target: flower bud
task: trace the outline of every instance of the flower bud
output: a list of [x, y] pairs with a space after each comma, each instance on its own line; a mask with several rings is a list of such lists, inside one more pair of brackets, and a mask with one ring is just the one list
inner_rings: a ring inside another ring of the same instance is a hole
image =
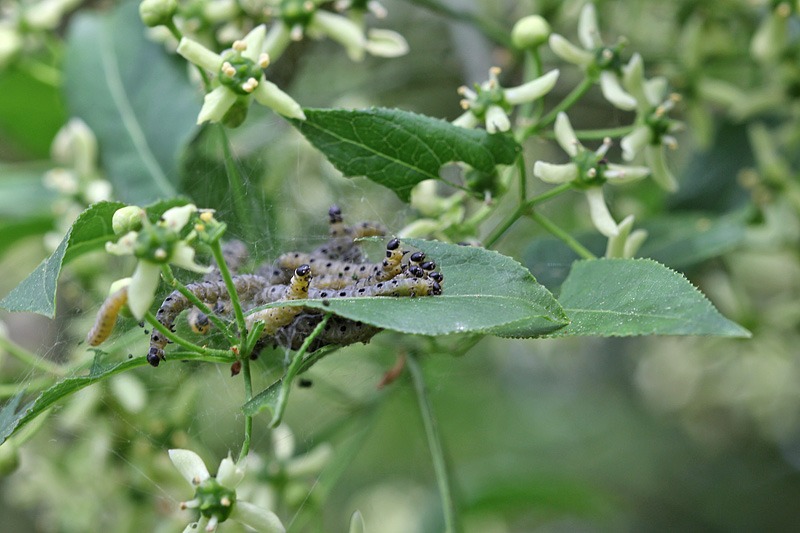
[[532, 15], [520, 19], [514, 26], [511, 33], [512, 44], [519, 49], [525, 49], [536, 48], [547, 41], [551, 32], [551, 28], [545, 19], [538, 15]]
[[113, 216], [112, 221], [112, 229], [116, 235], [120, 235], [125, 234], [131, 231], [138, 231], [142, 226], [142, 221], [146, 215], [145, 211], [141, 208], [137, 206], [126, 206], [116, 211]]
[[149, 27], [159, 26], [168, 24], [171, 20], [177, 9], [177, 4], [176, 0], [143, 0], [139, 7], [140, 16], [144, 24]]

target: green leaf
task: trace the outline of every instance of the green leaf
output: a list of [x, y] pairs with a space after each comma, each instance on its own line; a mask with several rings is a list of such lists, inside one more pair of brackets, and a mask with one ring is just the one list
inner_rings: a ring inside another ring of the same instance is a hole
[[0, 444], [48, 409], [58, 401], [94, 383], [122, 372], [148, 364], [145, 357], [138, 357], [108, 367], [93, 368], [89, 375], [65, 379], [43, 392], [33, 401], [17, 412], [15, 407], [19, 402], [19, 397], [12, 398], [0, 413]]
[[142, 205], [162, 198], [175, 196], [178, 177], [178, 157], [193, 131], [199, 108], [197, 96], [183, 74], [184, 70], [168, 56], [162, 46], [145, 40], [145, 28], [140, 21], [137, 2], [125, 2], [107, 15], [83, 12], [75, 16], [69, 28], [64, 61], [65, 74], [64, 91], [71, 114], [82, 118], [94, 132], [102, 149], [102, 164], [115, 189], [116, 196], [128, 203]]
[[442, 295], [416, 298], [332, 298], [324, 305], [322, 300], [305, 300], [283, 303], [278, 305], [303, 305], [387, 329], [411, 334], [442, 335], [457, 333], [483, 333], [511, 337], [536, 337], [562, 327], [567, 323], [565, 313], [547, 289], [538, 284], [530, 272], [513, 259], [486, 249], [454, 245], [440, 242], [407, 239], [402, 242], [425, 252], [428, 258], [438, 264], [444, 277]]
[[391, 189], [403, 200], [408, 202], [412, 186], [427, 179], [439, 179], [439, 169], [448, 162], [462, 161], [479, 170], [489, 173], [499, 164], [512, 164], [521, 149], [511, 136], [504, 134], [489, 134], [483, 130], [471, 130], [455, 126], [445, 121], [397, 109], [371, 108], [366, 110], [318, 109], [305, 109], [306, 121], [292, 120], [295, 127], [347, 177], [364, 176]]
[[555, 337], [586, 335], [599, 336], [678, 335], [707, 335], [737, 337], [751, 337], [747, 330], [722, 316], [705, 297], [682, 275], [654, 261], [647, 259], [601, 259], [575, 262], [567, 279], [562, 286], [560, 302], [572, 322], [568, 327], [549, 335]]
[[73, 224], [69, 231], [53, 254], [44, 261], [0, 302], [0, 307], [10, 311], [26, 311], [38, 313], [52, 318], [55, 314], [57, 281], [63, 265], [80, 255], [103, 247], [106, 242], [115, 238], [111, 225], [113, 213], [125, 205], [117, 202], [98, 202], [83, 212]]
[[[118, 237], [112, 230], [112, 220], [114, 212], [126, 204], [104, 201], [92, 205], [84, 211], [72, 225], [60, 244], [50, 257], [46, 259], [7, 296], [0, 303], [0, 307], [10, 311], [26, 311], [38, 313], [52, 318], [55, 314], [57, 281], [63, 266], [78, 256], [101, 248], [109, 241], [115, 241]], [[153, 223], [169, 208], [186, 204], [187, 200], [181, 197], [157, 202], [145, 208], [149, 218]]]

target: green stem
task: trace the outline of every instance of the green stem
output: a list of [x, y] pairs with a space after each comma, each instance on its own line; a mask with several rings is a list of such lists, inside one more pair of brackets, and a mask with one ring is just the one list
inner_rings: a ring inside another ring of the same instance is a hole
[[330, 313], [327, 313], [322, 320], [305, 340], [291, 362], [283, 379], [274, 415], [268, 427], [274, 428], [280, 425], [286, 408], [288, 398], [293, 380], [299, 372], [302, 367], [303, 359], [306, 352], [316, 337], [322, 332], [330, 317]]
[[410, 352], [407, 357], [407, 364], [413, 381], [430, 451], [444, 514], [445, 533], [455, 533], [461, 530], [458, 521], [456, 505], [453, 499], [449, 474], [441, 440], [426, 385], [416, 354]]
[[230, 296], [236, 319], [238, 328], [240, 333], [240, 354], [244, 358], [250, 355], [248, 354], [241, 353], [245, 348], [246, 332], [246, 327], [244, 315], [229, 268], [225, 261], [220, 242], [221, 241], [217, 240], [211, 244], [211, 250], [227, 289]]
[[528, 215], [529, 216], [557, 238], [561, 240], [569, 246], [579, 255], [585, 259], [596, 259], [597, 257], [564, 230], [558, 226], [548, 218], [541, 214], [535, 211], [531, 211]]
[[[523, 84], [542, 75], [542, 64], [538, 46], [537, 48], [525, 50], [523, 58], [524, 66]], [[540, 116], [543, 109], [543, 97], [533, 101], [526, 102], [520, 106], [518, 118], [523, 121], [528, 122], [535, 117]]]
[[231, 148], [224, 126], [220, 122], [218, 129], [228, 181], [236, 214], [241, 228], [246, 234], [247, 239], [251, 242], [256, 242], [257, 236], [253, 234], [254, 228], [252, 216], [252, 206], [248, 201], [243, 178], [237, 161], [234, 157]]
[[517, 159], [517, 167], [519, 175], [519, 202], [521, 206], [524, 203], [527, 196], [527, 171], [525, 165], [524, 153], [520, 155]]
[[232, 362], [236, 360], [231, 351], [200, 347], [178, 336], [158, 321], [152, 313], [148, 311], [143, 317], [153, 327], [164, 335], [167, 339], [180, 346], [190, 351], [203, 355], [213, 356], [222, 358], [227, 362]]
[[12, 357], [29, 366], [57, 376], [62, 376], [66, 374], [66, 370], [59, 365], [44, 359], [20, 346], [7, 338], [0, 337], [0, 348], [8, 352]]
[[[164, 25], [176, 39], [180, 42], [183, 37], [182, 33], [180, 31], [177, 27], [172, 19], [171, 19]], [[208, 91], [210, 87], [210, 81], [208, 75], [203, 68], [196, 65], [195, 66], [200, 74], [200, 75], [206, 89]]]
[[553, 188], [546, 192], [536, 196], [526, 201], [522, 204], [518, 206], [516, 210], [493, 231], [484, 241], [484, 247], [489, 248], [520, 218], [529, 212], [534, 205], [559, 195], [563, 193], [571, 188], [570, 184], [566, 183]]
[[543, 128], [554, 122], [559, 113], [568, 109], [590, 89], [595, 84], [595, 78], [588, 76], [583, 79], [581, 83], [577, 86], [556, 106], [547, 113], [541, 120], [525, 129], [521, 137], [523, 140], [538, 132]]
[[196, 307], [207, 316], [210, 321], [226, 336], [231, 344], [235, 344], [237, 340], [230, 332], [228, 326], [202, 301], [183, 284], [175, 278], [168, 264], [162, 265], [162, 273], [167, 284], [179, 291], [184, 296]]
[[[580, 140], [601, 140], [607, 138], [605, 137], [612, 138], [622, 137], [632, 132], [634, 128], [634, 124], [627, 126], [622, 126], [614, 128], [609, 128], [593, 130], [575, 130], [576, 137]], [[555, 139], [555, 134], [553, 131], [541, 132], [542, 137], [550, 139]]]
[[[241, 358], [242, 366], [242, 372], [244, 381], [245, 397], [245, 403], [249, 402], [253, 397], [252, 390], [252, 384], [250, 362], [249, 355], [246, 355]], [[241, 463], [245, 459], [249, 452], [251, 440], [253, 424], [252, 416], [246, 415], [245, 418], [245, 425], [244, 436], [242, 446], [237, 463]]]

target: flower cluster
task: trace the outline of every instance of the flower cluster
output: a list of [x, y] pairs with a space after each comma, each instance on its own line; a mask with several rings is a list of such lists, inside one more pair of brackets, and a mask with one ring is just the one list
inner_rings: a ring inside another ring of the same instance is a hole
[[330, 12], [319, 8], [319, 1], [309, 0], [276, 0], [271, 11], [280, 18], [271, 28], [267, 35], [265, 49], [271, 56], [276, 57], [282, 53], [291, 41], [299, 41], [306, 35], [318, 39], [326, 36], [340, 43], [353, 61], [361, 61], [366, 53], [376, 56], [387, 57], [396, 57], [408, 53], [408, 44], [401, 35], [393, 31], [381, 29], [364, 30], [363, 13], [368, 10], [384, 17], [387, 11], [376, 1], [351, 0], [346, 2], [338, 2], [336, 6], [341, 11], [347, 10], [349, 17]]
[[[106, 242], [106, 250], [113, 255], [134, 255], [139, 261], [129, 284], [127, 306], [134, 317], [141, 320], [149, 308], [160, 280], [161, 265], [172, 264], [198, 273], [205, 273], [210, 269], [194, 262], [195, 250], [190, 244], [197, 236], [197, 231], [193, 229], [183, 237], [185, 227], [194, 213], [198, 211], [195, 205], [189, 204], [167, 210], [155, 225], [149, 221], [144, 210], [135, 206], [124, 207], [115, 213], [112, 221], [114, 232], [118, 235], [122, 235], [117, 242]], [[209, 222], [213, 220], [211, 212], [203, 212], [200, 219]]]
[[601, 39], [597, 19], [595, 6], [588, 2], [581, 11], [578, 26], [578, 37], [582, 47], [578, 47], [559, 34], [552, 34], [549, 38], [549, 45], [553, 52], [566, 61], [580, 66], [586, 70], [588, 75], [599, 80], [601, 90], [605, 98], [616, 107], [625, 110], [633, 110], [636, 106], [636, 99], [623, 88], [621, 83], [622, 71], [622, 65], [621, 52], [627, 41], [621, 40], [612, 46], [604, 45]]
[[[570, 183], [575, 189], [584, 191], [588, 200], [590, 216], [596, 228], [609, 239], [619, 239], [622, 231], [629, 232], [630, 226], [625, 230], [621, 230], [610, 213], [604, 199], [602, 187], [606, 183], [617, 185], [643, 179], [652, 173], [647, 167], [620, 165], [608, 162], [606, 154], [611, 144], [610, 139], [605, 139], [601, 146], [595, 151], [585, 148], [578, 140], [566, 114], [562, 112], [557, 117], [555, 124], [555, 135], [559, 144], [570, 157], [571, 161], [565, 164], [552, 164], [540, 160], [535, 163], [533, 172], [535, 176], [548, 183]], [[621, 248], [618, 243], [613, 246], [615, 251]]]
[[484, 122], [489, 133], [508, 131], [511, 126], [509, 115], [515, 105], [533, 101], [545, 95], [554, 87], [559, 75], [558, 69], [551, 71], [518, 87], [510, 88], [501, 87], [497, 78], [501, 71], [497, 66], [489, 70], [489, 79], [481, 84], [475, 84], [473, 89], [463, 86], [457, 90], [462, 97], [461, 106], [466, 112], [453, 121], [453, 124], [467, 128], [474, 128], [478, 123]]
[[55, 249], [59, 244], [63, 236], [77, 217], [87, 206], [96, 202], [111, 199], [111, 184], [103, 178], [97, 165], [98, 157], [97, 141], [91, 129], [80, 119], [73, 118], [57, 132], [51, 147], [51, 158], [58, 166], [46, 172], [43, 177], [43, 184], [49, 189], [56, 191], [60, 196], [53, 205], [53, 212], [59, 215], [55, 231], [45, 235], [45, 242], [49, 249]]
[[244, 119], [248, 108], [252, 99], [289, 118], [306, 119], [299, 104], [275, 85], [264, 78], [263, 70], [269, 65], [270, 55], [263, 51], [266, 32], [265, 25], [259, 25], [247, 34], [243, 39], [234, 42], [232, 48], [220, 54], [215, 53], [196, 41], [185, 37], [181, 41], [177, 49], [178, 53], [199, 67], [215, 75], [212, 84], [215, 88], [206, 94], [203, 106], [197, 120], [198, 124], [208, 121], [221, 121], [225, 118], [229, 126], [238, 126]]
[[279, 518], [272, 512], [248, 502], [237, 499], [237, 488], [245, 477], [245, 468], [243, 464], [234, 463], [230, 456], [221, 461], [216, 477], [210, 475], [202, 459], [193, 451], [182, 449], [170, 449], [169, 454], [170, 458], [183, 477], [191, 484], [195, 491], [193, 499], [181, 503], [181, 509], [198, 509], [201, 515], [200, 521], [188, 524], [183, 533], [195, 532], [200, 526], [209, 532], [214, 531], [218, 524], [230, 518], [263, 533], [285, 533], [285, 529]]

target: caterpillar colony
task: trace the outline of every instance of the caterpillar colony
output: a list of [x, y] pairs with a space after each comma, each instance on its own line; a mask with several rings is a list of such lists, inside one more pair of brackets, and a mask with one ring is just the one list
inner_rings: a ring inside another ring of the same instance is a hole
[[[251, 274], [237, 273], [249, 258], [247, 247], [239, 241], [226, 242], [223, 247], [223, 257], [233, 276], [237, 296], [247, 314], [245, 321], [248, 331], [260, 320], [266, 324], [254, 352], [254, 357], [268, 344], [297, 350], [325, 316], [318, 310], [300, 305], [256, 309], [277, 301], [366, 297], [413, 297], [441, 295], [443, 278], [434, 261], [427, 260], [423, 252], [408, 253], [401, 248], [398, 238], [388, 241], [384, 260], [374, 264], [367, 262], [357, 242], [360, 237], [386, 236], [387, 229], [377, 222], [363, 222], [350, 226], [344, 225], [341, 209], [333, 205], [329, 211], [329, 241], [309, 253], [293, 252], [283, 254], [273, 263], [261, 265]], [[310, 352], [329, 345], [347, 345], [359, 342], [367, 343], [381, 328], [332, 314], [323, 330], [308, 347]], [[193, 306], [185, 296], [176, 290], [166, 297], [156, 314], [156, 319], [170, 331], [175, 331], [175, 322], [181, 312], [188, 309], [187, 323], [194, 332], [206, 335], [212, 327], [209, 317]], [[185, 287], [220, 317], [226, 320], [233, 320], [230, 297], [217, 265], [202, 280]], [[127, 287], [111, 295], [100, 309], [95, 325], [86, 339], [93, 346], [99, 345], [109, 336], [118, 312], [127, 300]], [[154, 329], [151, 334], [147, 360], [154, 367], [166, 359], [165, 348], [169, 342], [165, 335]]]

